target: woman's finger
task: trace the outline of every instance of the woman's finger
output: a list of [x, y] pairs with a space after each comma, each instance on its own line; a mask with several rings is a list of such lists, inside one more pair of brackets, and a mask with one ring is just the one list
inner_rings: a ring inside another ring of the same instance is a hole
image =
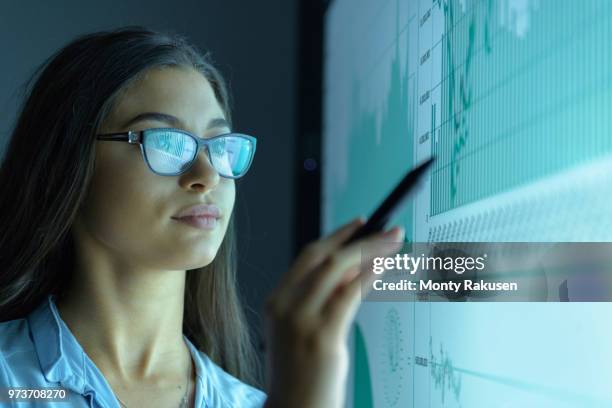
[[323, 315], [326, 316], [327, 325], [334, 327], [340, 331], [340, 335], [346, 335], [346, 331], [350, 328], [350, 324], [353, 320], [361, 303], [362, 299], [368, 295], [372, 289], [372, 285], [375, 280], [381, 278], [385, 274], [375, 274], [368, 270], [361, 270], [353, 278], [345, 284], [337, 288], [323, 308]]
[[328, 257], [330, 252], [334, 250], [349, 238], [365, 221], [364, 217], [357, 217], [350, 222], [345, 224], [329, 235], [317, 241], [314, 241], [304, 247], [294, 262], [289, 272], [282, 276], [278, 286], [275, 291], [276, 301], [283, 305], [287, 304], [288, 300], [295, 295], [295, 288], [303, 278], [307, 274], [322, 263]]
[[357, 273], [361, 264], [364, 253], [371, 254], [375, 253], [379, 256], [383, 256], [398, 250], [402, 246], [403, 230], [396, 227], [383, 233], [379, 233], [355, 242], [334, 252], [319, 268], [310, 275], [304, 284], [304, 296], [297, 301], [311, 312], [316, 312], [325, 304], [330, 296], [344, 280], [353, 278], [345, 275], [352, 271], [353, 275]]
[[360, 273], [359, 276], [352, 280], [347, 284], [339, 288], [324, 307], [325, 325], [337, 331], [337, 335], [342, 336], [346, 335], [351, 323], [354, 319], [362, 299], [362, 290], [364, 283], [362, 277], [363, 273]]
[[298, 281], [307, 273], [319, 265], [334, 251], [341, 246], [343, 242], [347, 241], [354, 232], [365, 223], [364, 217], [357, 217], [347, 224], [344, 225], [331, 234], [311, 243], [300, 255], [300, 265], [299, 272], [292, 274], [292, 278], [289, 279], [290, 285]]

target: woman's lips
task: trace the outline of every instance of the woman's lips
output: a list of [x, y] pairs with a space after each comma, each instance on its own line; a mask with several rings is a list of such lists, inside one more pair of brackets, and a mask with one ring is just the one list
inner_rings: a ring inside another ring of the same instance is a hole
[[206, 229], [210, 230], [217, 227], [218, 221], [216, 217], [210, 216], [188, 216], [179, 218], [172, 217], [176, 220], [192, 226], [201, 229]]

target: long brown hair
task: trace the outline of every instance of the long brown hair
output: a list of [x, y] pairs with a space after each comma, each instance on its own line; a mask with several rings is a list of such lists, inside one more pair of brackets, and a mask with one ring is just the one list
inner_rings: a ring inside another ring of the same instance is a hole
[[[0, 169], [0, 184], [3, 190], [0, 200], [0, 322], [24, 317], [49, 294], [63, 295], [69, 286], [74, 268], [74, 245], [70, 230], [79, 207], [86, 194], [94, 170], [95, 136], [101, 124], [124, 89], [151, 68], [165, 66], [192, 67], [202, 73], [210, 83], [227, 119], [231, 123], [230, 97], [226, 83], [211, 61], [210, 54], [201, 52], [181, 35], [158, 32], [137, 26], [130, 26], [115, 30], [98, 32], [80, 36], [50, 57], [36, 70], [25, 88], [25, 96]], [[238, 293], [236, 278], [237, 261], [234, 218], [232, 214], [223, 242], [213, 262], [205, 267], [187, 271], [183, 331], [195, 345], [229, 373], [257, 387], [261, 383], [258, 363]]]

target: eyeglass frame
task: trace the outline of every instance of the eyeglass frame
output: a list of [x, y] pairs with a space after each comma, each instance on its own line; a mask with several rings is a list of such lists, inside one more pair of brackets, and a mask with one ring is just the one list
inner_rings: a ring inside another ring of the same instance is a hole
[[[221, 177], [233, 179], [239, 179], [246, 175], [251, 165], [255, 155], [257, 139], [252, 136], [240, 133], [230, 132], [204, 139], [196, 136], [184, 130], [175, 128], [151, 128], [138, 131], [132, 131], [100, 134], [96, 135], [96, 140], [109, 141], [126, 141], [131, 144], [138, 144], [140, 148], [144, 160], [150, 170], [154, 173], [161, 176], [177, 176], [186, 173], [194, 164], [201, 150], [205, 148], [208, 154], [208, 159], [211, 165]], [[144, 131], [169, 131], [178, 132], [190, 137], [196, 141], [196, 152], [188, 167], [175, 174], [162, 174], [155, 171], [151, 166], [144, 148]], [[221, 175], [212, 162], [210, 155], [210, 150], [209, 145], [215, 140], [224, 137], [231, 136], [246, 138], [252, 142], [252, 153], [248, 164], [242, 175], [238, 176], [227, 176]]]

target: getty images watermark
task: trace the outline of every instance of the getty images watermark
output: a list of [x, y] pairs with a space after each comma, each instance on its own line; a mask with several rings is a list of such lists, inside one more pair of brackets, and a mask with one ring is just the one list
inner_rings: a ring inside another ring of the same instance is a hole
[[416, 300], [439, 301], [606, 301], [612, 301], [612, 243], [413, 243], [405, 244], [399, 252], [391, 255], [383, 255], [386, 243], [382, 243], [375, 249], [362, 253], [361, 271], [368, 276], [363, 281], [362, 293], [365, 301], [412, 301]]

